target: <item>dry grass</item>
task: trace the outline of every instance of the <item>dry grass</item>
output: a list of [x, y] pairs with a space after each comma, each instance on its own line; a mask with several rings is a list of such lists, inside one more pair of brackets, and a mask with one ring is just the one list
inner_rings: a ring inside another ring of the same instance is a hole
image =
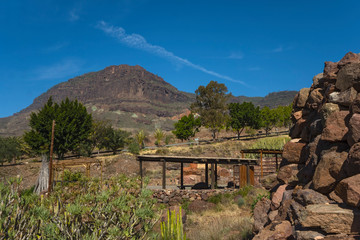
[[188, 215], [188, 219], [186, 225], [186, 231], [187, 237], [191, 240], [204, 239], [215, 240], [222, 239], [226, 240], [239, 239], [250, 239], [251, 236], [253, 220], [249, 208], [240, 208], [234, 204], [228, 204], [224, 205], [219, 205], [216, 209], [208, 210], [204, 212], [200, 213], [193, 213]]

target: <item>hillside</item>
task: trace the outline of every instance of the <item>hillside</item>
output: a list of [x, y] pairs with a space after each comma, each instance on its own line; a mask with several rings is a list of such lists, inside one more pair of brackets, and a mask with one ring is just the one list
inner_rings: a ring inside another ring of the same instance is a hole
[[[67, 97], [71, 99], [77, 99], [87, 107], [88, 111], [92, 113], [95, 119], [108, 120], [116, 127], [131, 129], [143, 128], [151, 131], [156, 127], [160, 127], [166, 130], [171, 130], [174, 122], [182, 113], [186, 112], [190, 105], [195, 99], [195, 94], [180, 91], [160, 77], [147, 71], [143, 68], [139, 66], [120, 65], [118, 66], [110, 66], [97, 72], [91, 72], [71, 79], [56, 85], [38, 97], [34, 99], [33, 103], [28, 107], [10, 117], [4, 118], [0, 118], [0, 135], [21, 135], [24, 131], [28, 129], [28, 121], [30, 113], [39, 109], [44, 105], [51, 95], [55, 101], [59, 102]], [[296, 93], [295, 91], [284, 91], [269, 94], [265, 97], [232, 97], [231, 102], [237, 102], [250, 101], [257, 105], [275, 107], [279, 105], [287, 105], [291, 103]]]

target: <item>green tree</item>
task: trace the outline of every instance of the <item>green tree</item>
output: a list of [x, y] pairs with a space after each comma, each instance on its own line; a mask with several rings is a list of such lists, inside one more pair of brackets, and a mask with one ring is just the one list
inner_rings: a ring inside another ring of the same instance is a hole
[[79, 102], [77, 100], [71, 101], [67, 98], [59, 104], [53, 102], [51, 97], [39, 112], [31, 114], [29, 124], [32, 129], [24, 134], [24, 139], [31, 148], [38, 153], [49, 153], [49, 147], [50, 149], [52, 124], [53, 120], [56, 122], [54, 140], [54, 151], [57, 155], [59, 159], [63, 159], [65, 153], [70, 151], [75, 152], [79, 147], [79, 145], [88, 139], [92, 125], [92, 118], [91, 114], [87, 113], [86, 108]]
[[145, 130], [142, 130], [138, 131], [135, 135], [135, 139], [138, 144], [141, 150], [142, 149], [144, 148], [144, 143], [147, 139], [147, 134], [143, 131]]
[[110, 126], [108, 127], [107, 127], [104, 139], [102, 141], [101, 146], [107, 149], [112, 151], [115, 156], [117, 150], [120, 148], [124, 148], [126, 143], [128, 143], [129, 138], [130, 134], [129, 132], [121, 130], [122, 129], [112, 129], [114, 128]]
[[262, 124], [261, 124], [264, 129], [266, 133], [266, 136], [269, 136], [268, 135], [271, 130], [278, 122], [278, 117], [277, 110], [273, 109], [270, 109], [270, 108], [266, 106], [261, 109], [261, 114]]
[[226, 103], [229, 97], [227, 93], [228, 89], [224, 84], [219, 83], [215, 81], [211, 81], [207, 86], [200, 86], [195, 92], [196, 96], [196, 100], [191, 106], [191, 111], [200, 114], [202, 125], [211, 130], [213, 139], [217, 138], [216, 137], [216, 133], [220, 132], [220, 130], [224, 128], [228, 119], [227, 109], [227, 105]]
[[98, 154], [102, 147], [101, 144], [104, 140], [106, 136], [106, 134], [110, 125], [108, 121], [93, 121], [92, 128], [89, 136], [89, 140], [91, 145], [91, 151], [93, 151], [97, 146], [98, 150]]
[[260, 128], [261, 124], [261, 118], [260, 111], [259, 107], [254, 108], [256, 107], [250, 102], [243, 102], [242, 104], [238, 103], [231, 103], [228, 105], [229, 109], [230, 121], [230, 125], [233, 130], [237, 132], [238, 139], [239, 139], [241, 134], [245, 127], [250, 127], [248, 128], [256, 129]]
[[291, 104], [287, 106], [280, 106], [276, 108], [277, 113], [279, 121], [278, 122], [278, 126], [281, 127], [288, 127], [290, 130], [291, 122], [292, 124], [291, 118], [292, 108], [292, 104]]
[[174, 124], [175, 130], [171, 132], [179, 139], [183, 141], [184, 140], [189, 140], [190, 137], [194, 137], [197, 132], [199, 132], [199, 128], [201, 127], [201, 122], [200, 118], [195, 118], [193, 114], [189, 114], [188, 116], [183, 116], [179, 121]]
[[2, 166], [5, 161], [9, 162], [13, 161], [15, 164], [16, 159], [20, 157], [22, 153], [21, 150], [21, 146], [18, 138], [14, 137], [5, 137], [7, 138], [0, 137], [0, 162]]
[[159, 146], [161, 145], [161, 142], [164, 137], [165, 137], [165, 133], [159, 128], [156, 128], [154, 134], [154, 136], [156, 140], [155, 144]]

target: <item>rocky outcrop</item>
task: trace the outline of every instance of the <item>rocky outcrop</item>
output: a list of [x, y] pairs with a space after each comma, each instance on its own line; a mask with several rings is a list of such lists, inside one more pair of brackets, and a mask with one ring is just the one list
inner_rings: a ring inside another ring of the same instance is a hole
[[292, 140], [284, 146], [283, 158], [278, 173], [277, 178], [281, 185], [272, 191], [271, 209], [264, 218], [268, 221], [256, 237], [266, 237], [274, 233], [274, 227], [268, 227], [288, 221], [295, 230], [286, 239], [352, 239], [353, 234], [360, 234], [360, 92], [360, 54], [348, 53], [338, 62], [326, 62], [324, 72], [315, 76], [311, 87], [300, 90], [294, 100], [292, 118], [294, 125], [290, 133]]

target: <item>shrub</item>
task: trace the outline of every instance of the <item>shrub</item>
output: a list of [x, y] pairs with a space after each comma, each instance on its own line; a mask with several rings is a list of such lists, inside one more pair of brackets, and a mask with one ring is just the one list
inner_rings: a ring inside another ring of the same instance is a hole
[[40, 237], [46, 239], [141, 239], [150, 231], [156, 221], [157, 217], [155, 214], [155, 202], [151, 197], [152, 193], [148, 190], [140, 188], [140, 182], [134, 178], [130, 178], [123, 175], [106, 180], [104, 185], [100, 185], [96, 182], [92, 181], [88, 181], [85, 186], [75, 182], [64, 188], [58, 185], [55, 188], [54, 192], [46, 198], [40, 197], [27, 191], [19, 192], [20, 179], [11, 179], [8, 184], [0, 183], [0, 193], [2, 201], [0, 205], [0, 239], [37, 239]]
[[128, 149], [131, 153], [136, 155], [139, 154], [140, 150], [139, 144], [135, 141], [133, 141], [129, 144]]
[[222, 200], [222, 194], [217, 194], [215, 195], [214, 195], [210, 197], [209, 198], [207, 201], [215, 204], [219, 204]]
[[237, 204], [239, 208], [243, 206], [245, 204], [245, 200], [241, 197], [238, 197], [236, 203]]

